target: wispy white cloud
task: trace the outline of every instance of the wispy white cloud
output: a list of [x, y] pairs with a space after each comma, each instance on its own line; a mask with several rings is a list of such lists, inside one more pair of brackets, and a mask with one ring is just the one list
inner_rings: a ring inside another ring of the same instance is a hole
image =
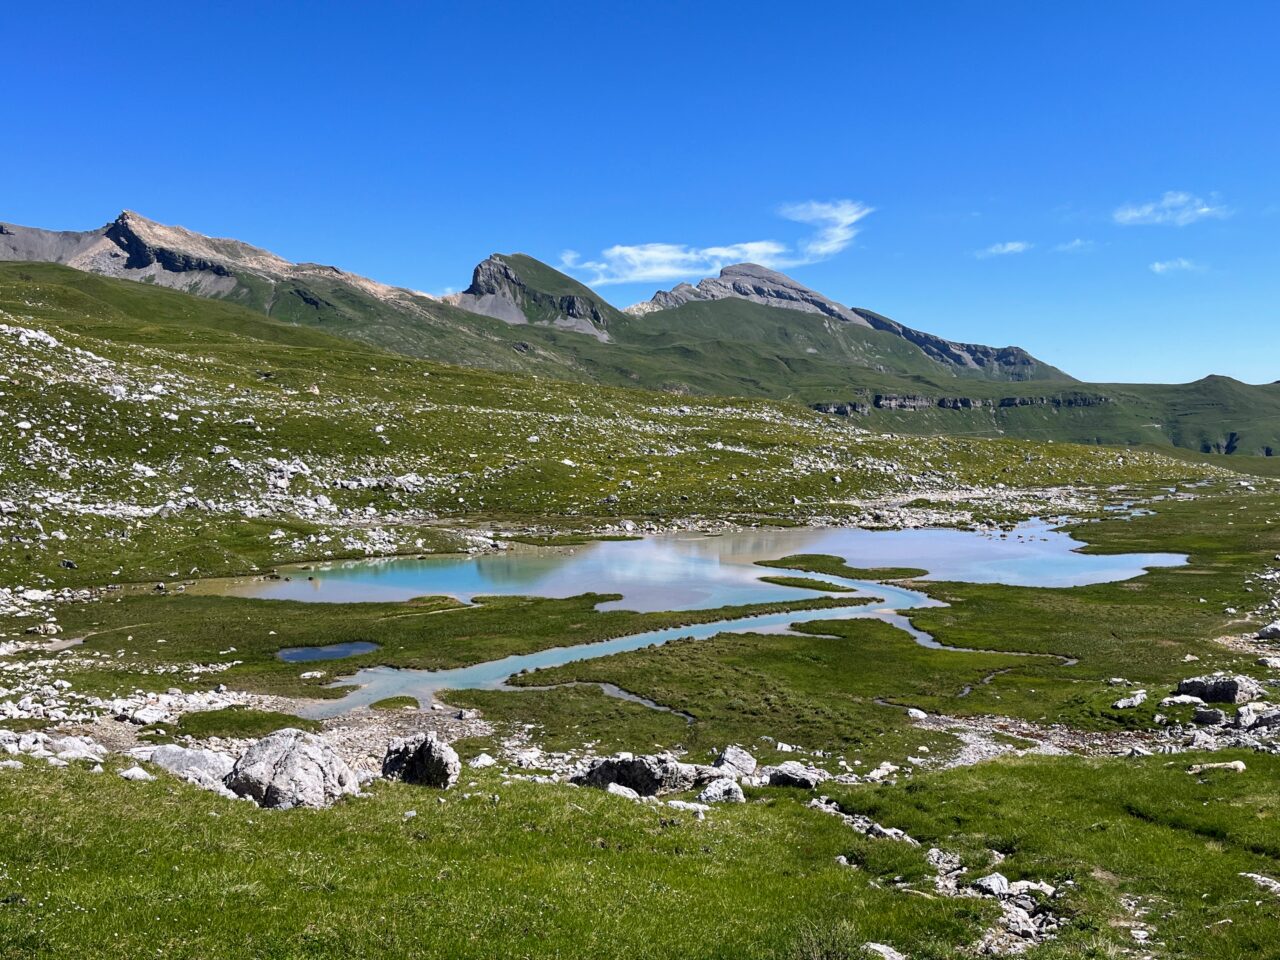
[[1171, 260], [1154, 262], [1148, 265], [1151, 271], [1159, 275], [1178, 272], [1203, 270], [1202, 266], [1191, 260], [1186, 258], [1179, 257]]
[[1033, 248], [1034, 244], [1023, 241], [1012, 241], [1008, 242], [997, 243], [978, 251], [974, 255], [980, 259], [992, 257], [1024, 253]]
[[660, 242], [631, 245], [614, 245], [604, 250], [598, 259], [584, 260], [577, 251], [567, 250], [561, 256], [561, 268], [567, 271], [588, 274], [584, 281], [593, 286], [639, 282], [665, 282], [709, 275], [732, 263], [751, 262], [773, 269], [784, 269], [825, 260], [847, 248], [858, 232], [857, 224], [874, 209], [857, 201], [838, 200], [829, 202], [815, 201], [785, 205], [777, 211], [785, 219], [814, 226], [816, 231], [793, 246], [776, 240], [760, 240], [702, 247]]
[[1184, 191], [1167, 191], [1159, 200], [1140, 204], [1124, 204], [1113, 212], [1113, 221], [1121, 225], [1158, 225], [1185, 226], [1204, 219], [1214, 218], [1221, 219], [1230, 215], [1231, 211], [1212, 196], [1209, 202]]
[[1087, 252], [1095, 247], [1095, 241], [1078, 238], [1076, 238], [1070, 241], [1058, 244], [1053, 248], [1055, 252], [1070, 253], [1076, 253]]
[[843, 251], [855, 237], [857, 232], [856, 224], [872, 212], [873, 208], [859, 202], [847, 200], [840, 200], [831, 202], [809, 202], [785, 205], [779, 209], [779, 214], [785, 218], [797, 222], [815, 225], [818, 229], [815, 235], [801, 243], [801, 250], [810, 261], [824, 259]]

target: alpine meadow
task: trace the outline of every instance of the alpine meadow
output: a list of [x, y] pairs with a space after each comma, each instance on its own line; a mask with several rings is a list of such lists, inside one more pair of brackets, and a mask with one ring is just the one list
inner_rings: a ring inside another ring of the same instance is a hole
[[1052, 10], [1002, 2], [611, 8], [586, 3], [254, 6], [114, 10], [83, 3], [0, 13], [13, 45], [0, 229], [0, 959], [910, 960], [1015, 956], [1035, 960], [1238, 960], [1280, 957], [1280, 387], [1276, 378], [1277, 68], [1271, 6], [1143, 3]]

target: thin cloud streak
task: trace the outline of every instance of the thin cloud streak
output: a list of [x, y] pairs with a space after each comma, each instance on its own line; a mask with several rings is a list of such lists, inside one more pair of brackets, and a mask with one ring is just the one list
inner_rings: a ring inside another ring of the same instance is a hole
[[1206, 201], [1185, 191], [1167, 191], [1159, 200], [1140, 204], [1124, 204], [1113, 212], [1113, 221], [1122, 226], [1145, 225], [1162, 225], [1183, 227], [1204, 219], [1224, 219], [1232, 213], [1228, 208], [1211, 200]]
[[1186, 258], [1180, 257], [1165, 261], [1157, 261], [1149, 264], [1149, 269], [1158, 276], [1177, 272], [1198, 271], [1203, 269], [1199, 264]]
[[561, 255], [561, 267], [568, 272], [591, 273], [585, 282], [592, 286], [644, 282], [665, 282], [713, 274], [732, 263], [751, 262], [772, 269], [784, 269], [818, 262], [829, 258], [846, 249], [858, 233], [858, 223], [874, 211], [869, 205], [849, 200], [813, 201], [784, 205], [777, 211], [782, 218], [816, 227], [815, 232], [794, 246], [774, 240], [761, 240], [703, 247], [660, 242], [630, 245], [614, 245], [604, 250], [598, 259], [584, 260], [578, 252], [569, 249]]
[[1024, 253], [1033, 248], [1034, 244], [1024, 241], [1009, 241], [1011, 242], [996, 243], [982, 250], [976, 251], [974, 256], [980, 259]]

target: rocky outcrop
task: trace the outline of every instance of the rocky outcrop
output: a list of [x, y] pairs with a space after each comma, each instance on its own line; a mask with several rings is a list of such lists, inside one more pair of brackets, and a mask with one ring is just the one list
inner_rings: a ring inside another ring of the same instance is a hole
[[461, 763], [458, 755], [450, 745], [439, 738], [434, 731], [392, 741], [387, 750], [382, 763], [382, 775], [390, 779], [397, 779], [407, 783], [440, 789], [448, 789], [456, 783], [461, 770]]
[[745, 803], [745, 797], [741, 787], [735, 780], [726, 777], [714, 780], [705, 787], [698, 796], [698, 801], [703, 804], [724, 803]]
[[235, 758], [227, 754], [205, 749], [193, 749], [167, 743], [151, 750], [148, 758], [150, 762], [191, 783], [226, 796], [236, 796], [224, 785], [235, 766]]
[[1036, 406], [1045, 406], [1055, 408], [1081, 408], [1105, 405], [1114, 402], [1111, 398], [1103, 395], [1079, 393], [1072, 393], [1048, 396], [1022, 396], [1001, 398], [995, 405], [1002, 408]]
[[797, 787], [803, 789], [814, 789], [830, 777], [827, 773], [815, 767], [805, 765], [797, 761], [787, 761], [777, 766], [761, 768], [757, 774], [765, 778], [769, 786]]
[[1177, 694], [1196, 697], [1208, 703], [1227, 703], [1242, 704], [1261, 699], [1263, 695], [1262, 687], [1257, 681], [1247, 676], [1218, 673], [1184, 679], [1178, 685]]
[[757, 763], [755, 757], [742, 747], [738, 745], [731, 744], [724, 749], [714, 763], [714, 767], [723, 771], [727, 776], [736, 777], [752, 776], [756, 773]]
[[613, 784], [630, 789], [640, 796], [655, 796], [692, 789], [701, 784], [724, 778], [724, 772], [716, 768], [679, 762], [671, 755], [641, 756], [621, 754], [614, 757], [596, 759], [587, 768], [570, 779], [576, 784], [604, 789]]
[[877, 410], [888, 410], [913, 412], [934, 409], [957, 411], [984, 410], [1006, 410], [1025, 407], [1046, 407], [1054, 409], [1070, 409], [1096, 407], [1114, 403], [1113, 398], [1100, 394], [1093, 394], [1075, 391], [1063, 394], [990, 398], [958, 396], [933, 396], [913, 394], [871, 394], [866, 401], [833, 401], [813, 404], [811, 408], [819, 412], [840, 416], [868, 415]]
[[1071, 379], [1060, 371], [1039, 361], [1019, 347], [1000, 348], [955, 342], [910, 328], [872, 311], [844, 306], [780, 273], [756, 264], [742, 263], [723, 267], [718, 277], [702, 279], [696, 286], [683, 282], [669, 291], [657, 291], [650, 301], [627, 308], [626, 312], [640, 317], [658, 310], [672, 309], [691, 302], [737, 298], [764, 305], [825, 316], [838, 321], [893, 334], [911, 343], [932, 359], [944, 365], [983, 373], [993, 379], [1021, 380], [1050, 378]]
[[251, 746], [235, 764], [226, 781], [227, 787], [238, 796], [247, 797], [264, 807], [286, 809], [301, 806], [318, 808], [328, 806], [341, 797], [358, 793], [358, 777], [327, 743], [319, 737], [293, 728], [285, 728], [269, 735]]

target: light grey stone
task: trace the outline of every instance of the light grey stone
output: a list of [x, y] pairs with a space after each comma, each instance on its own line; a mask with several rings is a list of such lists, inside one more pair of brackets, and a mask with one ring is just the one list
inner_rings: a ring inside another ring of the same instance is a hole
[[1007, 897], [1010, 893], [1010, 886], [1006, 877], [997, 871], [985, 876], [974, 880], [970, 886], [982, 893], [999, 898]]
[[342, 796], [355, 794], [359, 788], [357, 776], [326, 742], [317, 736], [290, 727], [275, 732], [253, 744], [235, 764], [226, 781], [227, 787], [238, 796], [247, 797], [264, 807], [286, 809], [301, 806], [318, 808], [328, 806]]
[[236, 796], [225, 786], [225, 781], [235, 766], [235, 758], [227, 754], [205, 749], [193, 749], [171, 744], [157, 746], [151, 753], [150, 762], [193, 784], [228, 797]]
[[778, 786], [799, 787], [803, 789], [814, 789], [829, 777], [824, 771], [811, 766], [807, 766], [797, 761], [787, 761], [775, 767], [766, 768], [769, 786]]
[[705, 787], [698, 796], [698, 801], [705, 804], [720, 803], [745, 803], [745, 797], [741, 788], [737, 782], [730, 778], [722, 778], [711, 782]]
[[739, 745], [732, 744], [725, 747], [713, 765], [718, 768], [728, 771], [730, 776], [751, 776], [756, 772], [757, 762], [753, 755]]

